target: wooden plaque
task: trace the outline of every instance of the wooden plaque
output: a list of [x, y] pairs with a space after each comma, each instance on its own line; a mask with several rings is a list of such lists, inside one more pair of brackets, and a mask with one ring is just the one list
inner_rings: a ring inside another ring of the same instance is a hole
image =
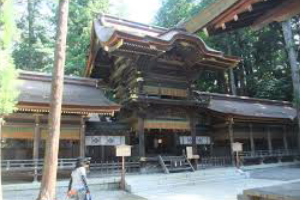
[[243, 151], [242, 143], [236, 142], [234, 143], [232, 143], [232, 150], [235, 152], [239, 152]]
[[120, 145], [116, 146], [116, 156], [119, 157], [127, 157], [131, 156], [131, 146], [129, 145]]

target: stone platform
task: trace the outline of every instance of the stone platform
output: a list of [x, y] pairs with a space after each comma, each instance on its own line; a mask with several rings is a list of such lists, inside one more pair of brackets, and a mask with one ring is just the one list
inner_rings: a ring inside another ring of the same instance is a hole
[[298, 182], [290, 183], [267, 187], [258, 188], [246, 190], [244, 191], [242, 196], [239, 196], [239, 200], [289, 200], [300, 200], [300, 181]]

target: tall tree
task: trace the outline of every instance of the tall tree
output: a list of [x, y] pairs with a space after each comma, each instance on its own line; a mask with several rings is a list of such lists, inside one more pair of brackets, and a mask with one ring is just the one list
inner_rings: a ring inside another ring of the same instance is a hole
[[55, 15], [51, 8], [55, 6], [55, 2], [47, 0], [29, 0], [27, 1], [21, 1], [18, 6], [22, 11], [19, 12], [19, 15], [16, 20], [18, 29], [20, 34], [14, 46], [13, 55], [16, 67], [19, 69], [35, 71], [42, 71], [51, 72], [52, 68], [52, 64], [54, 59], [53, 54], [55, 35], [54, 29], [55, 29], [54, 23], [50, 19], [54, 17]]
[[[56, 13], [57, 5], [56, 1], [50, 0], [30, 0], [23, 2], [19, 5], [27, 8], [22, 11], [23, 15], [17, 21], [18, 28], [20, 33], [20, 39], [16, 43], [13, 55], [17, 68], [25, 70], [47, 72], [51, 72], [53, 66], [52, 64], [54, 59], [53, 55], [55, 39], [55, 32], [57, 17]], [[65, 73], [69, 75], [82, 75], [85, 67], [86, 57], [88, 47], [90, 40], [91, 25], [97, 14], [103, 12], [107, 12], [109, 5], [109, 0], [72, 0], [70, 4], [68, 24], [69, 24], [69, 33], [67, 39], [66, 62]]]
[[69, 4], [69, 0], [60, 0], [58, 10], [58, 22], [55, 51], [55, 56], [53, 72], [52, 81], [51, 100], [50, 105], [49, 120], [49, 134], [47, 140], [44, 165], [42, 181], [39, 195], [38, 200], [51, 200], [55, 199], [55, 195], [57, 174], [59, 143], [60, 132], [61, 114], [63, 87], [64, 70], [65, 62], [66, 41], [67, 35], [67, 27]]
[[70, 3], [70, 7], [68, 23], [69, 29], [67, 40], [66, 60], [66, 64], [65, 73], [69, 75], [73, 75], [82, 76], [84, 71], [86, 60], [87, 51], [90, 41], [91, 26], [94, 21], [96, 17], [99, 13], [107, 11], [109, 6], [109, 0], [72, 0]]
[[[1, 129], [4, 121], [3, 120], [5, 116], [11, 114], [15, 109], [16, 101], [18, 94], [16, 87], [17, 79], [17, 73], [14, 66], [11, 56], [11, 49], [12, 35], [14, 27], [13, 14], [13, 0], [1, 0], [0, 3], [0, 140], [2, 139]], [[0, 200], [2, 200], [2, 192], [1, 171], [1, 166], [0, 168]], [[0, 141], [0, 167], [1, 165], [1, 144], [2, 142]]]
[[[285, 52], [284, 44], [284, 40], [280, 24], [274, 23], [267, 27], [255, 32], [248, 28], [233, 31], [227, 34], [223, 34], [207, 37], [202, 33], [198, 34], [209, 46], [217, 50], [223, 51], [226, 54], [242, 57], [243, 61], [234, 69], [228, 74], [234, 74], [234, 82], [236, 87], [237, 95], [246, 95], [251, 97], [282, 100], [292, 100], [292, 82], [289, 77], [291, 72], [288, 66], [288, 59]], [[188, 19], [193, 14], [204, 8], [213, 1], [211, 0], [181, 0], [175, 3], [171, 0], [164, 0], [163, 5], [158, 12], [155, 23], [161, 26], [170, 27], [175, 25], [184, 18]], [[223, 80], [222, 76], [218, 76], [216, 72], [204, 71], [197, 81], [197, 89], [209, 92], [216, 92], [220, 93], [224, 92], [220, 86]], [[181, 12], [176, 12], [177, 8]]]
[[299, 66], [297, 60], [297, 55], [295, 49], [295, 44], [293, 40], [292, 25], [292, 24], [291, 20], [287, 20], [289, 21], [282, 22], [282, 26], [286, 45], [287, 50], [290, 64], [292, 72], [292, 76], [294, 93], [294, 101], [297, 109], [298, 127], [298, 147], [300, 150], [300, 81]]

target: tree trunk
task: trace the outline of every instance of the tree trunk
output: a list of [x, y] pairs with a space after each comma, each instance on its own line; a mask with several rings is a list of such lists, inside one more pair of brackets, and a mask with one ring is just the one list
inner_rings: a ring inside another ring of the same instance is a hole
[[293, 86], [294, 100], [296, 107], [297, 111], [298, 125], [298, 147], [300, 150], [300, 104], [299, 106], [300, 100], [300, 84], [299, 71], [299, 67], [297, 61], [297, 55], [295, 50], [294, 47], [295, 44], [293, 40], [292, 26], [291, 20], [287, 20], [289, 21], [282, 22], [282, 27], [285, 41], [288, 54], [289, 60], [291, 67]]
[[245, 73], [245, 69], [243, 61], [241, 64], [240, 62], [239, 71], [239, 75], [240, 79], [239, 77], [240, 83], [240, 94], [243, 96], [247, 96], [246, 84]]
[[34, 32], [33, 28], [34, 18], [33, 0], [28, 0], [27, 6], [28, 18], [28, 64], [27, 69], [31, 69], [32, 65], [32, 54], [31, 52], [32, 48], [32, 44], [34, 41]]
[[[233, 95], [237, 95], [237, 92], [235, 80], [233, 69], [234, 68], [230, 68], [229, 71], [228, 76], [229, 74], [230, 86], [231, 94]], [[227, 44], [228, 51], [228, 55], [232, 56], [230, 55], [232, 55], [232, 50], [230, 44]]]
[[2, 137], [2, 127], [3, 119], [0, 115], [0, 200], [1, 200], [3, 199], [2, 194], [2, 166], [1, 168], [2, 164], [2, 141], [1, 143]]
[[226, 80], [225, 73], [224, 71], [221, 71], [217, 73], [217, 79], [219, 86], [220, 92], [224, 94], [228, 94], [228, 85]]
[[47, 140], [43, 173], [42, 181], [39, 195], [38, 200], [54, 200], [55, 198], [56, 181], [57, 175], [58, 156], [59, 146], [60, 129], [61, 113], [61, 109], [62, 99], [63, 85], [66, 45], [68, 12], [69, 0], [59, 0], [59, 10], [58, 12], [59, 16], [55, 52], [54, 68], [53, 71], [52, 82], [51, 99], [49, 117], [49, 134]]
[[233, 70], [231, 67], [229, 70], [229, 75], [230, 79], [229, 77], [230, 82], [231, 90], [232, 95], [237, 95], [237, 91], [235, 83], [235, 79]]

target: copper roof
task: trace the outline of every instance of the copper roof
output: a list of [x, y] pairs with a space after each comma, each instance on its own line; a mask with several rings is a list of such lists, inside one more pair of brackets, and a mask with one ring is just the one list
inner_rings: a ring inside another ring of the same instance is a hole
[[194, 34], [187, 33], [187, 31], [177, 27], [169, 29], [158, 27], [150, 26], [122, 19], [107, 15], [100, 15], [93, 24], [91, 38], [90, 53], [85, 75], [89, 76], [92, 70], [93, 65], [97, 52], [100, 48], [109, 53], [128, 55], [132, 54], [137, 55], [146, 55], [152, 57], [159, 57], [169, 51], [177, 45], [188, 48], [191, 48], [194, 55], [193, 66], [197, 66], [204, 65], [202, 66], [212, 65], [224, 69], [235, 67], [239, 63], [240, 59], [236, 57], [229, 56], [225, 56], [222, 52], [209, 48], [201, 38]]
[[[98, 80], [94, 79], [73, 77], [69, 76], [65, 76], [64, 80], [63, 99], [63, 112], [70, 113], [91, 113], [108, 114], [112, 114], [120, 109], [119, 105], [107, 99], [103, 93], [98, 87]], [[21, 111], [48, 112], [49, 108], [50, 97], [51, 87], [51, 82], [52, 76], [47, 74], [33, 72], [29, 72], [21, 71], [18, 78], [20, 82], [19, 87], [20, 94], [18, 100], [18, 109]]]
[[260, 118], [271, 119], [279, 119], [294, 120], [297, 115], [296, 109], [292, 105], [290, 102], [278, 101], [272, 100], [258, 99], [247, 97], [228, 95], [222, 94], [208, 93], [196, 91], [196, 95], [198, 99], [205, 99], [209, 98], [209, 103], [207, 107], [208, 110], [218, 113], [233, 117], [242, 118], [257, 118], [262, 119]]

